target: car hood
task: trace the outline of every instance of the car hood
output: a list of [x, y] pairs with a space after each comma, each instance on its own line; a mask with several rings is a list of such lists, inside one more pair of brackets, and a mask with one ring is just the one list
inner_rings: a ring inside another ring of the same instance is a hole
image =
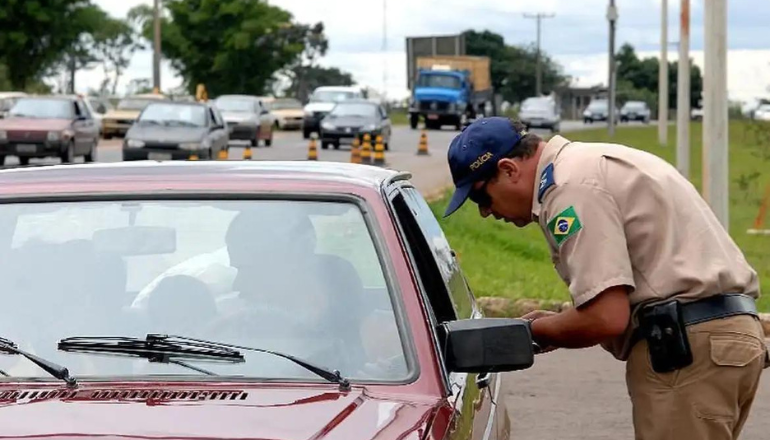
[[419, 87], [414, 90], [414, 99], [419, 101], [422, 100], [433, 100], [445, 102], [453, 102], [458, 100], [462, 91], [458, 89], [450, 89], [431, 87]]
[[209, 129], [201, 127], [170, 127], [147, 125], [133, 125], [126, 135], [126, 139], [132, 139], [144, 141], [153, 141], [162, 143], [171, 142], [196, 142], [201, 141]]
[[301, 117], [305, 114], [304, 113], [302, 109], [283, 109], [279, 110], [274, 110], [270, 112], [273, 114], [279, 117]]
[[[0, 392], [0, 422], [4, 438], [48, 438], [66, 435], [67, 439], [119, 438], [150, 439], [312, 439], [358, 439], [391, 438], [420, 439], [439, 402], [427, 400], [410, 401], [375, 395], [356, 388], [349, 392], [339, 392], [335, 386], [321, 387], [282, 387], [249, 385], [246, 389], [226, 387], [199, 389], [164, 386], [161, 390], [134, 386], [100, 389], [82, 388], [77, 391], [21, 389]], [[37, 395], [30, 399], [30, 391], [37, 391]]]
[[226, 122], [235, 122], [237, 123], [252, 120], [256, 121], [256, 117], [254, 114], [241, 112], [222, 112], [222, 116]]
[[141, 112], [140, 111], [124, 110], [111, 110], [104, 114], [103, 119], [136, 119]]
[[553, 112], [546, 109], [533, 108], [533, 109], [522, 110], [518, 113], [520, 118], [527, 117], [539, 117], [543, 118], [548, 117], [553, 117], [555, 116]]
[[375, 124], [375, 119], [370, 117], [340, 116], [342, 117], [331, 117], [331, 115], [327, 115], [324, 119], [323, 122], [332, 124], [336, 126], [349, 127], [361, 127], [366, 125]]
[[47, 131], [63, 130], [70, 127], [72, 121], [67, 119], [45, 119], [31, 118], [12, 117], [8, 118], [0, 119], [0, 129], [5, 130]]
[[314, 102], [307, 104], [304, 108], [304, 112], [329, 112], [333, 109], [337, 102]]

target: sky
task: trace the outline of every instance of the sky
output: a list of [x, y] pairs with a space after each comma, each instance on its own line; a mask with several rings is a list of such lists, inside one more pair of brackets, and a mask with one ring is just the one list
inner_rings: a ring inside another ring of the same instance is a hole
[[[456, 34], [468, 29], [487, 30], [502, 34], [508, 44], [534, 44], [536, 37], [536, 20], [524, 18], [523, 13], [554, 13], [553, 17], [542, 21], [542, 49], [563, 66], [565, 73], [572, 76], [578, 85], [606, 84], [609, 27], [606, 18], [607, 0], [433, 0], [268, 0], [272, 4], [290, 11], [298, 22], [307, 23], [324, 22], [331, 47], [321, 64], [338, 67], [351, 72], [358, 83], [380, 89], [385, 88], [390, 99], [407, 97], [405, 37]], [[728, 0], [728, 91], [731, 99], [744, 100], [770, 95], [770, 13], [770, 0]], [[659, 56], [661, 0], [616, 0], [619, 16], [617, 24], [616, 48], [627, 42], [632, 44], [641, 56]], [[704, 0], [691, 0], [691, 56], [702, 68], [704, 35], [703, 16]], [[129, 69], [119, 83], [118, 92], [133, 78], [151, 78], [153, 56], [149, 50], [135, 54]], [[678, 59], [679, 21], [680, 0], [668, 0], [669, 60]], [[151, 4], [153, 0], [92, 0], [113, 16], [124, 17], [130, 8], [142, 3]], [[78, 73], [78, 89], [85, 92], [90, 87], [97, 88], [104, 76], [101, 68]], [[162, 68], [162, 88], [178, 86], [182, 80], [165, 62]], [[362, 19], [349, 19], [351, 15]]]

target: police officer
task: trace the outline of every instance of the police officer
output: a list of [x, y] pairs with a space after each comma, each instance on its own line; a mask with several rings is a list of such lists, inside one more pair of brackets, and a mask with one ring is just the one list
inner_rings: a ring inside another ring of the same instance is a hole
[[695, 188], [668, 163], [654, 155], [621, 145], [573, 142], [558, 135], [546, 142], [515, 121], [498, 117], [480, 119], [466, 128], [449, 144], [448, 161], [456, 189], [444, 216], [450, 215], [468, 199], [476, 203], [482, 217], [492, 216], [520, 227], [537, 221], [549, 245], [555, 269], [567, 285], [575, 307], [561, 313], [538, 311], [528, 314], [534, 341], [546, 351], [556, 348], [582, 348], [600, 344], [618, 359], [626, 361], [628, 390], [633, 406], [633, 421], [637, 439], [736, 439], [748, 415], [768, 356], [761, 327], [756, 315], [755, 299], [760, 295], [757, 275]]

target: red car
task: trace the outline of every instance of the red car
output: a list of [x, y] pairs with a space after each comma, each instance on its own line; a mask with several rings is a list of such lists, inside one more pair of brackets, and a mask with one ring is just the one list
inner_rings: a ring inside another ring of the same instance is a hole
[[502, 372], [529, 368], [535, 357], [528, 322], [519, 319], [484, 319], [434, 214], [404, 173], [353, 164], [234, 162], [144, 162], [7, 169], [0, 172], [0, 289], [3, 295], [0, 317], [0, 430], [4, 438], [263, 439], [509, 439], [510, 423], [501, 391]]

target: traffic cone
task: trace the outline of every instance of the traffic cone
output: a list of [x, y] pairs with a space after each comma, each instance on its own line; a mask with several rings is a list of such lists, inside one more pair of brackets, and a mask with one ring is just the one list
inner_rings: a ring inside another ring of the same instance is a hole
[[385, 166], [385, 158], [384, 147], [381, 136], [377, 136], [376, 141], [375, 147], [374, 151], [373, 164], [377, 166]]
[[362, 162], [360, 144], [358, 137], [355, 137], [352, 144], [351, 151], [351, 155], [350, 162], [356, 164], [361, 164]]
[[307, 160], [312, 161], [317, 161], [318, 159], [317, 142], [316, 143], [317, 134], [313, 133], [310, 140], [309, 145]]
[[252, 160], [252, 150], [250, 144], [248, 147], [247, 145], [243, 153], [243, 160]]
[[361, 155], [362, 163], [367, 164], [372, 164], [372, 154], [371, 135], [367, 133], [364, 135], [364, 139], [362, 147]]
[[421, 135], [418, 147], [417, 155], [429, 155], [427, 135], [425, 131], [423, 131]]

